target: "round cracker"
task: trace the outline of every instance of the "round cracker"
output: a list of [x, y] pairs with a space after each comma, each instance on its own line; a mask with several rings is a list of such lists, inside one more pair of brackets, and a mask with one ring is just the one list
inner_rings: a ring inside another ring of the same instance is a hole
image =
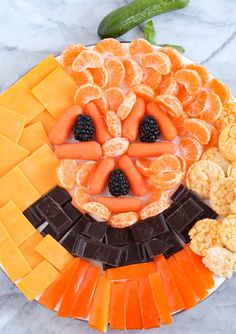
[[201, 160], [209, 160], [214, 162], [218, 164], [223, 170], [226, 176], [227, 170], [230, 164], [229, 160], [226, 159], [221, 153], [217, 147], [213, 147], [208, 149], [202, 154]]
[[230, 124], [225, 127], [220, 134], [218, 142], [219, 149], [223, 156], [227, 159], [231, 161], [236, 161], [236, 123], [232, 123], [234, 124]]
[[229, 215], [223, 220], [221, 225], [220, 228], [220, 236], [222, 241], [226, 247], [230, 250], [234, 252], [236, 252], [236, 215]]
[[210, 193], [210, 202], [213, 209], [220, 215], [226, 216], [227, 215], [233, 214], [232, 210], [231, 209], [231, 205], [235, 200], [236, 196], [235, 191], [236, 183], [236, 179], [230, 178], [225, 178], [219, 180], [212, 184], [211, 190]]

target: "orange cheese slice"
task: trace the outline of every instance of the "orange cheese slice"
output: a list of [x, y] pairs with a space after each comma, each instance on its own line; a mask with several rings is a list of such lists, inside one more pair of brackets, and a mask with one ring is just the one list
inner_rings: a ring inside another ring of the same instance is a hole
[[47, 144], [51, 146], [51, 145], [46, 132], [42, 124], [43, 123], [38, 122], [29, 126], [24, 129], [18, 144], [27, 150], [31, 153], [35, 151], [44, 144]]
[[35, 248], [43, 239], [43, 237], [36, 229], [34, 233], [34, 234], [31, 235], [24, 243], [20, 245], [19, 249], [27, 261], [30, 265], [32, 269], [33, 269], [45, 259], [35, 250]]
[[30, 273], [31, 269], [30, 265], [28, 263], [21, 253], [17, 247], [11, 239], [7, 239], [1, 243], [0, 244], [0, 262], [10, 279], [14, 282], [19, 279]]
[[22, 133], [24, 127], [27, 121], [27, 117], [21, 114], [11, 110], [2, 106], [0, 106], [0, 134], [4, 135], [14, 142], [18, 142], [19, 139]]
[[74, 104], [74, 97], [77, 87], [77, 86], [70, 76], [60, 66], [53, 71], [43, 80], [36, 86], [32, 90], [32, 92], [37, 99], [44, 105], [45, 109], [48, 110], [55, 119], [59, 119], [62, 115], [70, 106]]
[[17, 286], [20, 290], [30, 301], [32, 300], [42, 293], [47, 287], [53, 283], [60, 274], [50, 263], [45, 260], [45, 261], [42, 262], [36, 267], [25, 277], [19, 282], [18, 281]]
[[6, 240], [9, 239], [10, 239], [10, 235], [9, 234], [5, 228], [1, 221], [0, 222], [0, 243], [1, 243]]
[[21, 82], [26, 85], [30, 90], [34, 87], [50, 73], [56, 68], [60, 66], [58, 61], [56, 59], [52, 54], [50, 54], [38, 64], [31, 70], [20, 79], [20, 83]]
[[57, 185], [56, 170], [59, 164], [59, 160], [49, 146], [46, 144], [42, 146], [38, 150], [33, 153], [26, 159], [21, 163], [19, 164], [19, 168], [32, 184], [41, 195], [45, 194], [47, 192], [52, 188]]
[[35, 232], [35, 229], [25, 216], [22, 213], [15, 204], [15, 203], [11, 201], [7, 203], [0, 209], [0, 220], [4, 226], [11, 237], [16, 246], [19, 246]]
[[16, 143], [8, 138], [0, 134], [0, 155], [1, 159], [0, 166], [0, 177], [7, 173], [9, 171], [28, 156], [29, 155], [29, 151], [24, 148], [20, 146]]
[[61, 271], [73, 260], [73, 256], [61, 245], [53, 238], [49, 235], [48, 235], [35, 247], [36, 251], [55, 267], [60, 271]]
[[29, 126], [37, 122], [41, 122], [47, 134], [49, 134], [51, 130], [54, 126], [56, 122], [56, 121], [51, 115], [48, 111], [45, 110], [42, 112], [33, 119], [26, 125]]
[[41, 103], [37, 100], [26, 86], [20, 82], [16, 82], [16, 83], [3, 93], [0, 97], [0, 106], [3, 106], [23, 115], [27, 117], [27, 122], [28, 122], [39, 114], [45, 109]]
[[18, 167], [15, 167], [1, 178], [0, 179], [0, 207], [4, 205], [9, 201], [13, 201], [21, 211], [23, 211], [40, 198], [40, 195], [21, 171]]

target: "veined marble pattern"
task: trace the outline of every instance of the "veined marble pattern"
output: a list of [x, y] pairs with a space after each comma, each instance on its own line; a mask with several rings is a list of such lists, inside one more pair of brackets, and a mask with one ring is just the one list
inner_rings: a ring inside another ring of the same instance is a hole
[[[76, 42], [90, 44], [99, 40], [96, 33], [97, 27], [104, 15], [128, 1], [121, 0], [0, 0], [0, 92], [10, 85], [25, 72], [32, 67], [50, 52], [57, 54], [67, 45]], [[197, 62], [203, 63], [216, 76], [230, 85], [232, 90], [236, 95], [236, 78], [235, 74], [236, 62], [236, 0], [191, 0], [188, 8], [156, 17], [154, 21], [157, 34], [157, 40], [159, 44], [167, 43], [184, 45], [186, 51], [185, 55]], [[29, 303], [19, 291], [9, 281], [0, 270], [0, 334], [55, 334], [59, 332], [64, 334], [83, 333], [87, 334], [94, 333], [85, 323], [74, 320], [58, 318], [51, 312], [42, 307], [35, 302]], [[235, 318], [236, 304], [236, 281], [233, 277], [211, 297], [193, 309], [177, 315], [173, 325], [159, 329], [148, 330], [148, 333], [177, 334], [183, 333], [190, 334], [236, 334], [236, 322]], [[128, 40], [142, 36], [142, 27], [137, 27], [119, 39]]]

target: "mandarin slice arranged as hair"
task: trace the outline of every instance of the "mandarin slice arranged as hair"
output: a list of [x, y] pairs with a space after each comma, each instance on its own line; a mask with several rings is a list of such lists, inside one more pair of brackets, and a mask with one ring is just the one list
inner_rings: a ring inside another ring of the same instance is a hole
[[90, 102], [97, 99], [100, 99], [103, 94], [103, 92], [101, 88], [97, 85], [93, 84], [85, 84], [81, 86], [77, 89], [77, 90], [74, 97], [74, 103], [80, 105], [78, 106], [84, 107]]
[[171, 69], [174, 71], [176, 71], [182, 68], [183, 66], [183, 62], [181, 54], [175, 48], [171, 47], [162, 47], [158, 50], [161, 52], [165, 53], [170, 58], [171, 64]]
[[208, 143], [211, 137], [211, 129], [207, 122], [203, 121], [203, 120], [191, 118], [192, 119], [186, 119], [184, 122], [184, 127], [189, 134], [199, 141], [200, 144], [204, 145]]
[[208, 71], [203, 65], [199, 64], [196, 64], [192, 63], [185, 66], [186, 69], [190, 69], [196, 71], [200, 76], [202, 80], [202, 84], [205, 85], [207, 84], [210, 78], [210, 75]]
[[204, 120], [209, 123], [212, 123], [221, 117], [222, 113], [222, 103], [219, 96], [217, 94], [213, 93], [209, 93], [207, 96], [207, 98], [205, 108], [204, 107], [203, 113], [200, 114], [200, 118]]
[[[102, 88], [106, 86], [108, 82], [108, 72], [105, 66], [100, 66], [102, 67], [94, 68], [90, 68], [89, 71], [92, 76], [93, 81], [94, 83]], [[78, 72], [78, 74], [81, 73], [83, 72]]]
[[206, 91], [201, 91], [197, 97], [194, 100], [185, 110], [187, 114], [191, 117], [196, 117], [201, 116], [201, 115], [204, 111], [206, 107], [207, 103], [208, 95]]
[[107, 69], [108, 75], [107, 87], [109, 87], [120, 86], [120, 85], [123, 81], [125, 77], [125, 69], [123, 64], [121, 60], [116, 58], [107, 58], [105, 61], [105, 68]]
[[89, 70], [85, 70], [81, 72], [78, 72], [70, 71], [70, 73], [69, 73], [72, 77], [77, 85], [80, 86], [86, 84], [90, 84], [94, 83], [93, 75], [91, 74]]
[[137, 97], [138, 96], [141, 97], [145, 102], [149, 102], [153, 100], [155, 95], [155, 93], [153, 89], [149, 86], [144, 84], [138, 84], [140, 85], [136, 85], [132, 87], [131, 87], [129, 91], [135, 93]]
[[176, 117], [180, 117], [183, 113], [183, 108], [181, 103], [178, 99], [178, 98], [174, 96], [169, 94], [164, 94], [166, 95], [160, 95], [156, 96], [155, 101], [156, 102], [165, 110], [172, 116], [178, 118]]
[[192, 161], [196, 161], [199, 160], [202, 154], [202, 146], [195, 138], [189, 137], [182, 137], [184, 138], [180, 138], [179, 145], [181, 152], [186, 160]]
[[143, 71], [143, 83], [149, 86], [154, 90], [156, 90], [159, 86], [161, 83], [162, 79], [162, 75], [157, 71], [152, 68], [144, 68]]
[[128, 86], [132, 86], [137, 85], [141, 83], [143, 79], [143, 70], [142, 68], [134, 59], [130, 58], [126, 58], [123, 60], [123, 64], [125, 69], [125, 79], [124, 77], [125, 82]]
[[77, 165], [76, 160], [68, 159], [62, 159], [61, 161], [60, 159], [60, 164], [56, 171], [56, 172], [58, 183], [60, 186], [68, 190], [70, 190], [73, 188], [75, 181], [75, 177], [76, 169]]
[[75, 59], [79, 54], [82, 51], [86, 49], [83, 44], [73, 44], [64, 49], [60, 56], [60, 61], [63, 67], [66, 68], [72, 65]]
[[129, 55], [133, 57], [136, 56], [142, 56], [153, 51], [153, 47], [152, 46], [147, 40], [142, 38], [138, 38], [138, 39], [133, 40], [129, 45], [128, 49]]
[[124, 100], [124, 93], [122, 89], [117, 87], [112, 87], [107, 89], [106, 88], [105, 95], [106, 96], [108, 103], [109, 109], [112, 110], [117, 111], [119, 107]]
[[183, 85], [188, 93], [191, 95], [198, 94], [200, 91], [202, 87], [202, 81], [200, 76], [199, 73], [193, 70], [189, 69], [180, 69], [182, 70], [178, 70], [175, 74], [175, 79], [178, 83]]
[[161, 52], [157, 51], [155, 52], [149, 53], [143, 56], [142, 59], [142, 66], [145, 68], [151, 68], [155, 70], [161, 74], [164, 75], [168, 74], [171, 70], [171, 65], [170, 58], [165, 54]]
[[174, 77], [172, 73], [169, 73], [169, 74], [162, 77], [162, 80], [158, 88], [158, 95], [163, 95], [168, 94], [176, 96], [178, 94], [179, 90], [179, 86]]
[[209, 88], [216, 94], [220, 97], [222, 104], [227, 103], [229, 102], [231, 94], [229, 87], [226, 85], [221, 81], [215, 78], [209, 82]]
[[73, 62], [72, 66], [72, 70], [78, 72], [80, 72], [86, 69], [91, 68], [98, 68], [102, 66], [104, 62], [103, 58], [98, 52], [90, 50], [82, 50], [78, 55]]
[[123, 48], [121, 44], [118, 40], [111, 38], [106, 38], [97, 43], [95, 47], [94, 46], [94, 51], [96, 51], [103, 55], [104, 57], [111, 56], [115, 56], [119, 57], [123, 56], [124, 52]]

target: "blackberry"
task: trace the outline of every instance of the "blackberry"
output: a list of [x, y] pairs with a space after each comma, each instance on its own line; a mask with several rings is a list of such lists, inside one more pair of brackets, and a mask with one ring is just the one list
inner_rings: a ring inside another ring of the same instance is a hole
[[129, 183], [125, 175], [121, 169], [116, 169], [112, 171], [109, 177], [108, 184], [109, 191], [111, 195], [117, 197], [128, 194], [130, 190]]
[[80, 141], [89, 141], [93, 139], [94, 139], [95, 131], [95, 127], [93, 121], [91, 117], [87, 115], [79, 115], [77, 118], [73, 128], [74, 139]]
[[139, 138], [141, 142], [147, 142], [151, 143], [157, 141], [160, 135], [160, 131], [159, 126], [155, 119], [151, 116], [146, 116], [141, 122], [139, 128]]

